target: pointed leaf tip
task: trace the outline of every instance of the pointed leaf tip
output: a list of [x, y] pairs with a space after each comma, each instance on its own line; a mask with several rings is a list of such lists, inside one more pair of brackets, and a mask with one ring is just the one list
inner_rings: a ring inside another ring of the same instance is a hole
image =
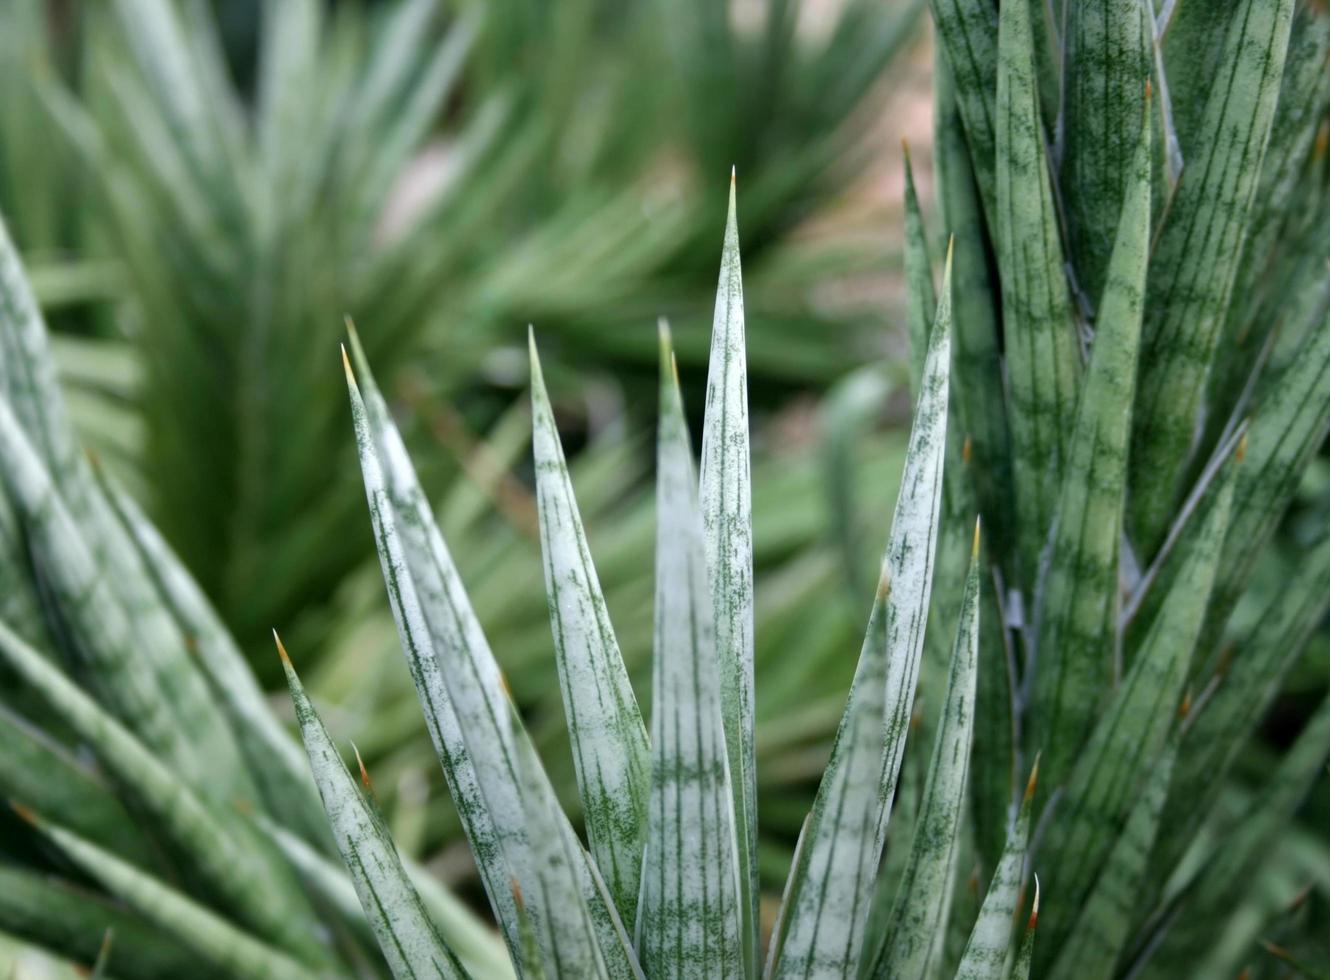
[[1035, 894], [1030, 917], [1028, 921], [1028, 928], [1033, 931], [1037, 926], [1040, 898], [1040, 883], [1037, 871], [1033, 874], [1035, 885]]
[[276, 647], [283, 664], [287, 669], [293, 669], [293, 667], [287, 651], [275, 627], [272, 632]]
[[1023, 800], [1028, 801], [1033, 798], [1037, 786], [1040, 761], [1040, 753], [1037, 753], [1035, 759], [1027, 784]]
[[980, 552], [981, 538], [981, 517], [976, 517], [974, 528], [972, 543], [972, 552], [971, 557], [972, 561], [977, 561]]
[[34, 827], [40, 827], [41, 823], [35, 812], [24, 804], [10, 800], [10, 807], [17, 816], [26, 823]]

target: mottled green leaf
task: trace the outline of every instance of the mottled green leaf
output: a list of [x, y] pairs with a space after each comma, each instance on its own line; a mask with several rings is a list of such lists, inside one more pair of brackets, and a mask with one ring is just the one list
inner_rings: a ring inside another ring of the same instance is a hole
[[1081, 358], [1066, 276], [1038, 103], [1029, 3], [1008, 3], [1001, 5], [996, 110], [996, 203], [995, 240], [1001, 283], [1013, 463], [1021, 571], [1027, 582], [1032, 582], [1055, 511], [1058, 491], [1067, 465], [1068, 444], [1074, 419]]
[[1016, 819], [1009, 828], [1005, 847], [994, 873], [955, 975], [957, 980], [1003, 980], [1014, 934], [1017, 910], [1023, 894], [1025, 864], [1029, 843], [1031, 813], [1040, 763], [1036, 758]]
[[942, 719], [938, 730], [910, 858], [894, 901], [883, 950], [872, 974], [876, 978], [928, 976], [939, 945], [935, 940], [944, 932], [955, 864], [954, 858], [963, 814], [973, 726], [979, 638], [979, 537], [976, 525], [970, 568], [967, 578]]
[[545, 576], [561, 689], [590, 846], [621, 916], [628, 922], [635, 922], [650, 782], [650, 753], [645, 728], [618, 646], [586, 538], [532, 338], [531, 347], [533, 445]]
[[668, 334], [662, 324], [660, 410], [657, 458], [656, 592], [652, 722], [652, 784], [636, 944], [647, 975], [687, 977], [740, 976], [744, 972], [738, 859], [733, 799], [724, 728], [720, 670], [716, 650], [712, 600], [695, 472]]
[[362, 770], [363, 790], [351, 776], [278, 639], [277, 643], [312, 771], [337, 845], [374, 934], [394, 976], [400, 980], [425, 977], [462, 978], [467, 975], [434, 926], [403, 867], [397, 849], [367, 793], [372, 791]]
[[705, 410], [701, 440], [699, 497], [704, 529], [704, 544], [713, 600], [716, 654], [720, 675], [723, 720], [729, 766], [738, 861], [740, 928], [745, 976], [756, 977], [759, 955], [756, 769], [754, 750], [753, 580], [751, 494], [746, 347], [741, 264], [737, 227], [735, 182], [732, 174], [720, 273], [714, 311]]
[[912, 394], [918, 398], [928, 346], [928, 338], [937, 302], [931, 267], [927, 237], [917, 196], [908, 145], [903, 144], [903, 162], [905, 179], [904, 202], [904, 219], [907, 323], [910, 346], [910, 373]]
[[1144, 334], [1139, 400], [1132, 453], [1131, 522], [1137, 543], [1148, 556], [1157, 548], [1170, 519], [1200, 419], [1202, 399], [1229, 301], [1279, 92], [1292, 17], [1293, 0], [1242, 0], [1228, 29], [1218, 66], [1206, 69], [1212, 80], [1200, 126], [1197, 152], [1191, 153], [1153, 255]]
[[1136, 103], [1136, 146], [1124, 187], [1120, 223], [1101, 301], [1089, 366], [1085, 376], [1063, 476], [1049, 550], [1036, 598], [1034, 643], [1037, 666], [1033, 720], [1033, 738], [1044, 754], [1047, 786], [1060, 787], [1095, 719], [1102, 694], [1117, 678], [1116, 656], [1119, 597], [1119, 561], [1133, 404], [1150, 238], [1151, 123], [1148, 100]]
[[956, 104], [963, 121], [970, 159], [984, 212], [993, 227], [998, 210], [997, 179], [997, 115], [995, 91], [998, 76], [999, 46], [998, 14], [994, 4], [986, 0], [929, 0], [940, 50], [954, 85]]

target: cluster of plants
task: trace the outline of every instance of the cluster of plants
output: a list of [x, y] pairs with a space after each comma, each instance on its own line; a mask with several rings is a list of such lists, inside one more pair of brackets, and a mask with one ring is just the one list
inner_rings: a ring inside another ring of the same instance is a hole
[[[273, 714], [244, 658], [197, 584], [111, 472], [78, 453], [37, 306], [9, 240], [0, 238], [0, 466], [4, 487], [0, 660], [8, 674], [0, 790], [13, 803], [0, 866], [0, 928], [121, 976], [517, 976], [1272, 977], [1323, 973], [1330, 878], [1323, 777], [1330, 744], [1325, 671], [1299, 672], [1330, 599], [1330, 552], [1315, 469], [1330, 423], [1330, 247], [1325, 160], [1330, 20], [1315, 4], [1281, 0], [1150, 6], [1132, 0], [1066, 5], [937, 0], [936, 216], [948, 242], [940, 276], [912, 182], [906, 185], [905, 250], [915, 412], [876, 588], [859, 595], [864, 641], [812, 805], [801, 809], [780, 902], [762, 902], [761, 730], [765, 680], [800, 668], [785, 661], [762, 675], [753, 493], [745, 316], [733, 184], [714, 311], [698, 468], [668, 329], [659, 331], [654, 597], [624, 595], [629, 622], [650, 638], [650, 684], [633, 684], [605, 563], [595, 562], [533, 339], [530, 343], [534, 518], [568, 751], [523, 723], [522, 672], [496, 659], [444, 532], [474, 525], [475, 498], [434, 511], [355, 331], [342, 358], [370, 524], [408, 676], [498, 932], [400, 852], [361, 754], [351, 768], [298, 677], [302, 648], [281, 654], [305, 754]], [[585, 830], [581, 837], [560, 801], [567, 755]], [[519, 506], [500, 465], [488, 478], [501, 511]], [[848, 564], [858, 548], [854, 515], [840, 515]], [[827, 413], [854, 416], [852, 391]], [[526, 601], [510, 583], [497, 609]], [[501, 439], [521, 452], [523, 426]]]

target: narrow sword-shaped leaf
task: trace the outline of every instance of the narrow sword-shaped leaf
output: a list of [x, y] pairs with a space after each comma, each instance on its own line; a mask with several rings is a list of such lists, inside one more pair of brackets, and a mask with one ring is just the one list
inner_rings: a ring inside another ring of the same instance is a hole
[[1041, 553], [1054, 516], [1058, 491], [1066, 466], [1066, 453], [1076, 410], [1076, 392], [1081, 363], [1047, 161], [1034, 72], [1032, 28], [1028, 3], [1005, 3], [1000, 13], [996, 116], [996, 220], [993, 224], [1001, 284], [1020, 562], [1025, 582], [1034, 583]]
[[716, 651], [703, 528], [692, 457], [668, 335], [662, 323], [660, 409], [658, 442], [655, 635], [653, 648], [652, 783], [646, 847], [636, 930], [637, 946], [644, 971], [650, 976], [701, 977], [742, 975], [744, 971], [738, 859], [733, 799], [723, 723], [722, 684]]
[[1029, 918], [1012, 968], [1009, 974], [1009, 980], [1029, 980], [1034, 954], [1034, 943], [1037, 925], [1040, 900], [1040, 888], [1038, 875], [1034, 874], [1035, 892], [1031, 914]]
[[979, 639], [979, 531], [976, 523], [970, 568], [966, 582], [943, 715], [937, 735], [909, 862], [896, 895], [883, 949], [872, 974], [875, 978], [928, 977], [938, 948], [937, 937], [945, 933], [946, 911], [953, 883], [954, 861], [964, 805], [972, 739]]
[[1137, 155], [1141, 128], [1140, 93], [1152, 75], [1153, 22], [1149, 14], [1150, 0], [1087, 0], [1067, 7], [1066, 58], [1066, 93], [1062, 111], [1066, 144], [1061, 158], [1060, 179], [1066, 210], [1071, 252], [1080, 288], [1096, 303], [1105, 288], [1124, 201], [1138, 179]]
[[754, 748], [753, 590], [751, 490], [745, 330], [741, 264], [737, 228], [735, 179], [732, 174], [720, 273], [714, 312], [701, 449], [699, 497], [704, 529], [704, 542], [713, 600], [716, 650], [720, 672], [723, 722], [734, 803], [735, 835], [738, 847], [740, 926], [745, 976], [756, 976], [759, 954], [756, 774]]
[[[498, 667], [414, 471], [404, 445], [353, 331], [349, 335], [360, 383], [344, 358], [360, 461], [385, 580], [398, 631], [433, 740], [489, 896], [514, 959], [520, 956], [521, 938], [511, 884], [515, 878], [526, 896], [526, 912], [538, 926], [545, 911], [537, 906], [540, 896], [532, 892], [535, 870], [520, 803], [516, 753], [533, 753], [532, 767], [540, 769], [528, 736], [511, 718], [511, 703]], [[634, 977], [640, 974], [618, 919], [595, 880], [589, 860], [584, 857], [577, 871], [583, 896], [593, 915], [605, 964], [614, 977]], [[572, 837], [572, 827], [560, 813], [561, 833]]]
[[1012, 944], [1017, 911], [1023, 892], [1025, 863], [1029, 844], [1031, 813], [1040, 762], [1036, 759], [1016, 818], [1009, 829], [1006, 845], [996, 868], [956, 973], [956, 980], [1003, 980]]
[[1198, 152], [1191, 155], [1153, 256], [1147, 307], [1150, 312], [1144, 332], [1139, 404], [1135, 417], [1131, 491], [1133, 528], [1137, 542], [1147, 556], [1157, 548], [1170, 518], [1197, 427], [1202, 400], [1232, 288], [1278, 96], [1292, 18], [1293, 0], [1243, 0], [1228, 30], [1220, 65], [1205, 106]]
[[628, 922], [635, 922], [650, 781], [650, 750], [643, 721], [621, 656], [586, 539], [532, 337], [530, 344], [533, 442], [544, 569], [561, 689], [590, 846], [621, 916]]
[[211, 966], [238, 980], [261, 976], [279, 980], [314, 980], [318, 975], [277, 949], [258, 940], [176, 890], [124, 862], [117, 857], [58, 826], [47, 822], [24, 810], [21, 814], [86, 873]]
[[199, 882], [233, 914], [258, 933], [315, 963], [325, 956], [314, 937], [314, 919], [297, 886], [280, 863], [267, 861], [265, 853], [250, 846], [253, 840], [242, 833], [232, 810], [215, 810], [205, 803], [139, 740], [60, 671], [5, 626], [0, 623], [0, 659], [7, 663], [88, 746], [138, 809], [152, 818], [154, 829], [181, 854], [188, 855]]
[[1054, 908], [1050, 938], [1040, 958], [1050, 957], [1062, 944], [1075, 914], [1097, 875], [1125, 820], [1150, 764], [1162, 747], [1186, 686], [1188, 670], [1210, 597], [1228, 521], [1238, 461], [1230, 459], [1220, 476], [1220, 495], [1185, 560], [1185, 566], [1132, 667], [1099, 720], [1078, 759], [1041, 851], [1053, 862], [1051, 888], [1067, 902]]
[[798, 856], [786, 885], [787, 903], [781, 909], [781, 926], [766, 974], [771, 978], [852, 977], [857, 975], [883, 840], [888, 803], [881, 794], [883, 743], [883, 706], [887, 668], [884, 594], [879, 593], [873, 606], [849, 698], [811, 811], [801, 835]]
[[304, 689], [280, 641], [274, 634], [313, 774], [337, 844], [371, 928], [395, 978], [402, 980], [426, 977], [461, 978], [467, 975], [434, 926], [404, 869], [396, 847], [374, 807], [348, 771], [327, 730]]
[[992, 228], [996, 223], [997, 206], [997, 137], [995, 88], [998, 75], [998, 13], [994, 5], [986, 0], [929, 0], [939, 44], [950, 78], [954, 83], [956, 105], [964, 125], [970, 160], [983, 209]]
[[1129, 938], [1142, 887], [1147, 877], [1148, 865], [1168, 793], [1177, 755], [1177, 737], [1170, 739], [1158, 759], [1153, 761], [1145, 783], [1104, 863], [1103, 869], [1082, 904], [1078, 918], [1048, 975], [1053, 980], [1109, 980], [1116, 975], [1115, 966]]
[[918, 397], [928, 345], [928, 337], [937, 303], [929, 255], [927, 237], [917, 196], [908, 144], [902, 142], [902, 151], [905, 180], [904, 199], [904, 221], [907, 324], [910, 346], [910, 374], [912, 395]]
[[1131, 425], [1150, 238], [1151, 120], [1148, 101], [1136, 103], [1137, 144], [1125, 185], [1116, 242], [1106, 275], [1091, 358], [1083, 384], [1060, 493], [1050, 547], [1035, 603], [1035, 701], [1032, 719], [1034, 742], [1044, 754], [1046, 785], [1060, 787], [1095, 719], [1102, 694], [1115, 680], [1119, 595], [1119, 555], [1123, 525]]

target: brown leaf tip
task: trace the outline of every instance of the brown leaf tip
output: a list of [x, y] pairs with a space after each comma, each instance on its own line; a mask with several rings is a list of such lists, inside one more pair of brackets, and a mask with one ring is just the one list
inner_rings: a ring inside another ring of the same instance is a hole
[[26, 823], [34, 827], [39, 826], [39, 820], [34, 811], [25, 805], [15, 801], [10, 801], [10, 807], [17, 816]]
[[352, 743], [353, 752], [358, 766], [360, 778], [362, 785], [369, 793], [377, 798], [373, 785], [362, 757], [356, 745]]
[[273, 630], [273, 637], [280, 657], [285, 667], [293, 669], [292, 663], [286, 650], [275, 628]]
[[1152, 80], [1147, 78], [1145, 85], [1145, 100], [1148, 104], [1152, 98], [1153, 93]]
[[1037, 873], [1034, 874], [1035, 892], [1031, 914], [1028, 921], [1027, 928], [1033, 931], [1037, 926], [1038, 915], [1040, 900], [1040, 883]]
[[973, 444], [971, 436], [967, 435], [963, 441], [961, 453], [962, 462], [967, 465], [971, 462], [973, 454]]
[[1036, 791], [1038, 781], [1038, 777], [1041, 753], [1037, 753], [1028, 779], [1023, 801], [1028, 801], [1032, 799]]
[[520, 909], [524, 910], [525, 906], [524, 899], [521, 887], [517, 880], [514, 876], [509, 883], [515, 904]]
[[1244, 432], [1239, 441], [1235, 453], [1235, 461], [1239, 463], [1244, 461], [1247, 453], [1248, 445], [1248, 435]]
[[1178, 709], [1178, 720], [1185, 720], [1189, 715], [1191, 711], [1193, 703], [1192, 691], [1189, 689], [1184, 692], [1183, 698]]

